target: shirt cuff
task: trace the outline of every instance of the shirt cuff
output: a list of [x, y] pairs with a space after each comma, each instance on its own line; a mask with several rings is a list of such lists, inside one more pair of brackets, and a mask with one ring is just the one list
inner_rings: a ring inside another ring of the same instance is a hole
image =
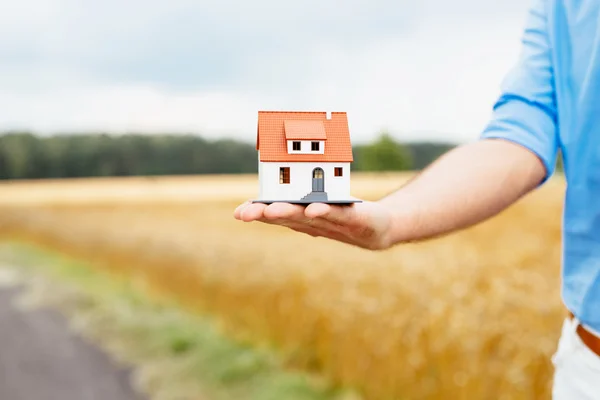
[[544, 108], [523, 99], [514, 99], [495, 106], [493, 119], [481, 134], [481, 139], [503, 139], [520, 145], [535, 154], [543, 163], [546, 170], [546, 174], [541, 184], [545, 183], [554, 173], [556, 163], [557, 149], [555, 136], [556, 128], [553, 117]]

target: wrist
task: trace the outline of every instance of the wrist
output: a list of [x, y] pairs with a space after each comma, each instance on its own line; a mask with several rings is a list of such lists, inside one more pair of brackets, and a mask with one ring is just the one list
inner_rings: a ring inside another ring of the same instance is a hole
[[396, 199], [384, 198], [377, 202], [385, 211], [387, 216], [388, 222], [384, 240], [388, 247], [392, 247], [398, 244], [411, 241], [415, 239], [414, 234], [414, 229], [416, 225], [414, 220], [416, 213], [410, 210], [407, 206], [410, 203], [399, 201]]

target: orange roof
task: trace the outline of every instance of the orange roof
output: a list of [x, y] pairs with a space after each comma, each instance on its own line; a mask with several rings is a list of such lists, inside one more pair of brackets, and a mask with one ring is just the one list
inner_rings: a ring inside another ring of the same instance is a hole
[[[296, 112], [274, 111], [259, 111], [258, 116], [257, 138], [256, 149], [260, 151], [260, 162], [353, 162], [352, 148], [350, 138], [347, 116], [345, 112], [332, 112], [329, 120], [325, 112]], [[289, 135], [295, 136], [303, 133], [303, 137], [294, 137], [294, 139], [305, 139], [326, 140], [323, 154], [288, 154], [287, 149], [286, 137], [288, 127], [292, 128]], [[312, 129], [319, 125], [323, 125], [325, 138], [315, 137]]]
[[291, 140], [295, 139], [302, 140], [326, 140], [326, 133], [324, 125], [322, 121], [314, 120], [316, 121], [306, 120], [307, 121], [299, 120], [284, 120], [284, 126], [285, 136], [287, 140]]

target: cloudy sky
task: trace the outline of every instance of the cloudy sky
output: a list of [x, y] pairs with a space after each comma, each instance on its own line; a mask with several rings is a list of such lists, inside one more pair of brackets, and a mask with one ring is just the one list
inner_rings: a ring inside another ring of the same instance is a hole
[[293, 110], [348, 111], [354, 141], [368, 140], [384, 128], [399, 138], [467, 141], [476, 138], [488, 119], [502, 79], [517, 58], [528, 2], [521, 0], [347, 0], [343, 1], [227, 0], [0, 0], [0, 129], [32, 129], [42, 133], [91, 130], [159, 132], [196, 132], [208, 137], [232, 137], [253, 141], [258, 110]]

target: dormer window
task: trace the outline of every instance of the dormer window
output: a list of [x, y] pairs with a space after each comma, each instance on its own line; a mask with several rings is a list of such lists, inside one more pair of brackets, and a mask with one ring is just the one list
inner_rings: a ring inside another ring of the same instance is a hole
[[285, 120], [284, 123], [285, 146], [287, 153], [296, 155], [305, 154], [307, 155], [324, 154], [327, 137], [323, 121], [315, 120]]

